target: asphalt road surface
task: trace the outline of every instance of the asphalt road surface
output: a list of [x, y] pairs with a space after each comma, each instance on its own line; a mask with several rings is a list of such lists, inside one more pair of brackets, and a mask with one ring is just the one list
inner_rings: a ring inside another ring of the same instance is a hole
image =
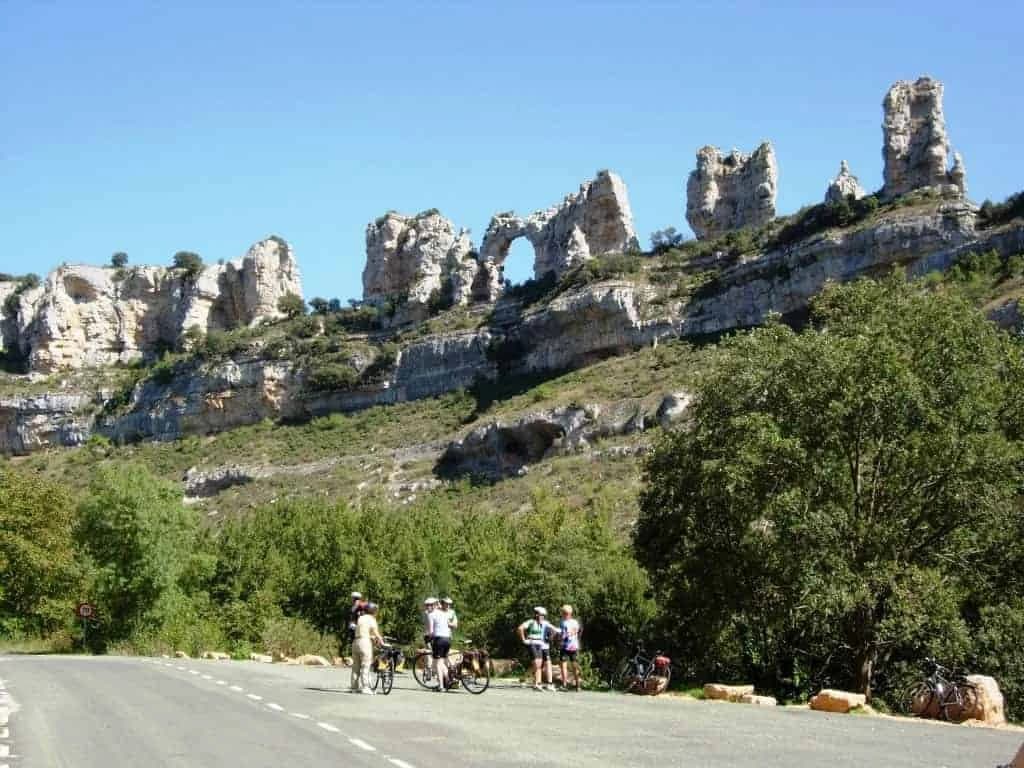
[[433, 768], [463, 766], [589, 766], [830, 767], [991, 767], [1010, 758], [1024, 739], [1022, 731], [970, 728], [890, 718], [825, 714], [806, 710], [598, 693], [543, 693], [499, 683], [478, 697], [462, 692], [439, 694], [420, 689], [409, 675], [398, 676], [390, 697], [347, 694], [348, 670], [227, 662], [104, 657], [0, 656], [0, 768], [236, 768], [326, 767]]

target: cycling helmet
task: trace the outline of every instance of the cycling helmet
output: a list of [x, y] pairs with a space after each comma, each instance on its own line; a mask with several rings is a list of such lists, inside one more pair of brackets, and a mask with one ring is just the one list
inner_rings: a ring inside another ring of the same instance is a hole
[[361, 599], [363, 595], [359, 592], [352, 592], [351, 594], [351, 598], [354, 599]]
[[366, 611], [371, 614], [377, 612], [378, 608], [377, 604], [372, 602], [368, 602], [366, 606]]
[[445, 597], [441, 599], [442, 604], [453, 605], [454, 601], [449, 597]]
[[543, 616], [547, 616], [547, 612], [545, 608], [539, 606], [534, 608], [534, 613], [539, 614]]
[[437, 603], [438, 601], [436, 598], [432, 597], [428, 597], [424, 599], [424, 605], [432, 605]]

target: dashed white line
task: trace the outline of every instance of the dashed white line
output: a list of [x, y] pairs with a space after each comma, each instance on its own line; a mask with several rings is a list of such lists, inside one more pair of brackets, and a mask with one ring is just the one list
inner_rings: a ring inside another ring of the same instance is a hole
[[207, 674], [203, 674], [202, 673], [201, 678], [205, 680], [211, 680], [213, 679], [211, 675]]
[[9, 710], [5, 707], [0, 707], [0, 725], [7, 725], [8, 721], [9, 714]]
[[226, 681], [222, 680], [217, 680], [216, 683], [216, 685], [223, 686], [227, 685]]
[[264, 698], [263, 697], [259, 695], [251, 693], [250, 692], [247, 696], [247, 697], [255, 701], [260, 701]]
[[186, 668], [183, 666], [178, 666], [175, 668], [179, 671], [186, 671]]
[[171, 668], [174, 666], [173, 664], [165, 662], [163, 665], [166, 667]]
[[310, 719], [310, 716], [307, 714], [292, 712], [291, 715], [299, 719], [306, 720]]
[[5, 758], [10, 757], [10, 747], [5, 744], [0, 744], [0, 756]]
[[366, 751], [376, 751], [376, 748], [364, 741], [360, 739], [356, 738], [348, 738], [349, 742], [355, 746]]
[[339, 733], [340, 731], [338, 728], [328, 723], [322, 722], [317, 722], [318, 727], [330, 732], [335, 733]]
[[0, 727], [0, 739], [9, 739], [9, 729], [6, 727]]
[[273, 702], [269, 702], [265, 705], [269, 708], [275, 711], [283, 711], [283, 707]]
[[415, 768], [410, 764], [400, 759], [396, 758], [387, 758], [389, 762], [396, 766], [399, 768]]
[[230, 690], [237, 692], [243, 692], [244, 689], [241, 687], [236, 685], [232, 685], [231, 687], [230, 685]]
[[190, 674], [195, 675], [199, 675], [200, 673], [196, 670], [188, 670]]

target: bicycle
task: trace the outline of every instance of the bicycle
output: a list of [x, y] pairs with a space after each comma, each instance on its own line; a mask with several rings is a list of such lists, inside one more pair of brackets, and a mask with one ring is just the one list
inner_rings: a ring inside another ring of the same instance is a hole
[[376, 674], [372, 688], [375, 693], [380, 687], [380, 692], [384, 695], [388, 695], [392, 690], [396, 668], [404, 659], [402, 651], [390, 643], [396, 642], [393, 638], [385, 637], [384, 642], [380, 647], [374, 665]]
[[[460, 685], [468, 692], [476, 695], [484, 692], [490, 685], [490, 659], [488, 651], [471, 647], [465, 650], [448, 652], [447, 663], [449, 672], [446, 691]], [[436, 690], [440, 688], [440, 683], [432, 664], [433, 658], [430, 650], [420, 650], [415, 657], [413, 665], [413, 676], [417, 683], [428, 690]], [[471, 645], [470, 641], [466, 640], [467, 645]]]
[[645, 656], [645, 648], [641, 642], [636, 642], [632, 655], [625, 658], [621, 661], [608, 682], [611, 689], [629, 692], [635, 689], [646, 690], [648, 686], [648, 681], [653, 677], [663, 678], [665, 688], [671, 678], [671, 660], [660, 651], [656, 651], [653, 657]]
[[954, 675], [952, 671], [940, 664], [934, 658], [925, 658], [924, 665], [928, 672], [925, 679], [912, 685], [904, 695], [902, 702], [905, 711], [913, 716], [940, 719], [955, 722], [963, 721], [965, 713], [975, 710], [979, 698], [977, 687], [962, 675]]

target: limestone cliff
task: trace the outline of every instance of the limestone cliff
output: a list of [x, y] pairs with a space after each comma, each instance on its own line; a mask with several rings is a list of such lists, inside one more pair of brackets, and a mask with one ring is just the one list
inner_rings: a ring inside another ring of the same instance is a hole
[[734, 230], [760, 226], [774, 218], [778, 176], [778, 170], [773, 147], [770, 142], [764, 142], [750, 155], [735, 150], [724, 156], [718, 148], [711, 146], [702, 147], [697, 154], [697, 167], [688, 178], [686, 218], [698, 239], [712, 239]]
[[265, 318], [278, 316], [277, 300], [287, 293], [302, 294], [301, 281], [292, 249], [283, 239], [272, 237], [253, 245], [243, 258], [224, 264], [210, 265], [194, 276], [180, 269], [146, 266], [121, 269], [80, 265], [62, 266], [50, 273], [40, 285], [19, 294], [16, 310], [5, 318], [4, 346], [16, 348], [36, 373], [128, 362], [151, 354], [161, 346], [174, 347], [188, 328], [198, 326], [203, 332], [251, 325]]
[[955, 168], [950, 169], [948, 157], [950, 151], [943, 110], [943, 83], [928, 77], [921, 77], [916, 82], [898, 81], [888, 91], [883, 103], [884, 117], [883, 121], [884, 197], [892, 198], [923, 187], [952, 187], [962, 194], [966, 193], [966, 181], [962, 158], [955, 156]]

